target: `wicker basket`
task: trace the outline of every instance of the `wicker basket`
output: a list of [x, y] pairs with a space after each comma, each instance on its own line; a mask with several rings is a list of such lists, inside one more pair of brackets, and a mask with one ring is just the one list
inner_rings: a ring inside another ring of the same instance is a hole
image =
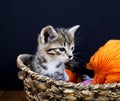
[[80, 84], [82, 83], [77, 84], [71, 83], [70, 82], [58, 81], [55, 80], [45, 76], [39, 75], [31, 70], [29, 65], [32, 55], [28, 54], [22, 54], [17, 57], [17, 65], [20, 70], [21, 70], [18, 74], [20, 79], [22, 79], [24, 84], [24, 89], [27, 95], [27, 97], [28, 101], [120, 101], [120, 83], [106, 84], [102, 85], [96, 84], [98, 85], [89, 85], [91, 84], [84, 85]]

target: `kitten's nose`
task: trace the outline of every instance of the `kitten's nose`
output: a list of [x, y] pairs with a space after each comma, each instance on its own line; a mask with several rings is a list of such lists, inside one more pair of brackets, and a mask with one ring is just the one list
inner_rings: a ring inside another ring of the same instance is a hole
[[68, 55], [69, 59], [72, 59], [72, 55]]

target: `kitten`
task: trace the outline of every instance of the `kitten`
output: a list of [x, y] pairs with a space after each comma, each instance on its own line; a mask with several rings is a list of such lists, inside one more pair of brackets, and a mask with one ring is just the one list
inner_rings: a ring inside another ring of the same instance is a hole
[[41, 75], [44, 75], [55, 79], [56, 80], [62, 80], [67, 81], [69, 78], [65, 71], [65, 62], [69, 61], [69, 60], [73, 59], [74, 43], [74, 36], [75, 32], [79, 27], [79, 25], [76, 25], [71, 28], [67, 29], [61, 28], [57, 28], [55, 29], [51, 26], [47, 26], [43, 28], [38, 36], [38, 46], [37, 51], [32, 61], [32, 66], [33, 70]]

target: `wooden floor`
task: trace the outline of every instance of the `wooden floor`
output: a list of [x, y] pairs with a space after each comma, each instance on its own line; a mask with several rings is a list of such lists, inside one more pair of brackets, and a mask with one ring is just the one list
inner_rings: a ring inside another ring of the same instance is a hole
[[25, 92], [23, 91], [0, 91], [0, 101], [27, 101], [26, 98]]

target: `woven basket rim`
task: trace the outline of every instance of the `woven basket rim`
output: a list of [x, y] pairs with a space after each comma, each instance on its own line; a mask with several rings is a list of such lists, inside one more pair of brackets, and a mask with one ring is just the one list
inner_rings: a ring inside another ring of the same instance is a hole
[[27, 60], [34, 55], [28, 54], [21, 54], [19, 55], [18, 56], [16, 61], [17, 63], [17, 67], [21, 70], [27, 73], [31, 76], [37, 79], [38, 80], [51, 83], [57, 86], [63, 86], [68, 87], [66, 88], [73, 87], [75, 89], [81, 89], [79, 90], [88, 89], [96, 89], [97, 91], [98, 88], [105, 89], [111, 88], [120, 87], [120, 83], [114, 83], [102, 84], [98, 84], [94, 85], [90, 84], [83, 85], [82, 83], [74, 84], [76, 83], [61, 81], [57, 81], [51, 78], [41, 75], [40, 75], [37, 73], [33, 71], [24, 64], [23, 61]]

